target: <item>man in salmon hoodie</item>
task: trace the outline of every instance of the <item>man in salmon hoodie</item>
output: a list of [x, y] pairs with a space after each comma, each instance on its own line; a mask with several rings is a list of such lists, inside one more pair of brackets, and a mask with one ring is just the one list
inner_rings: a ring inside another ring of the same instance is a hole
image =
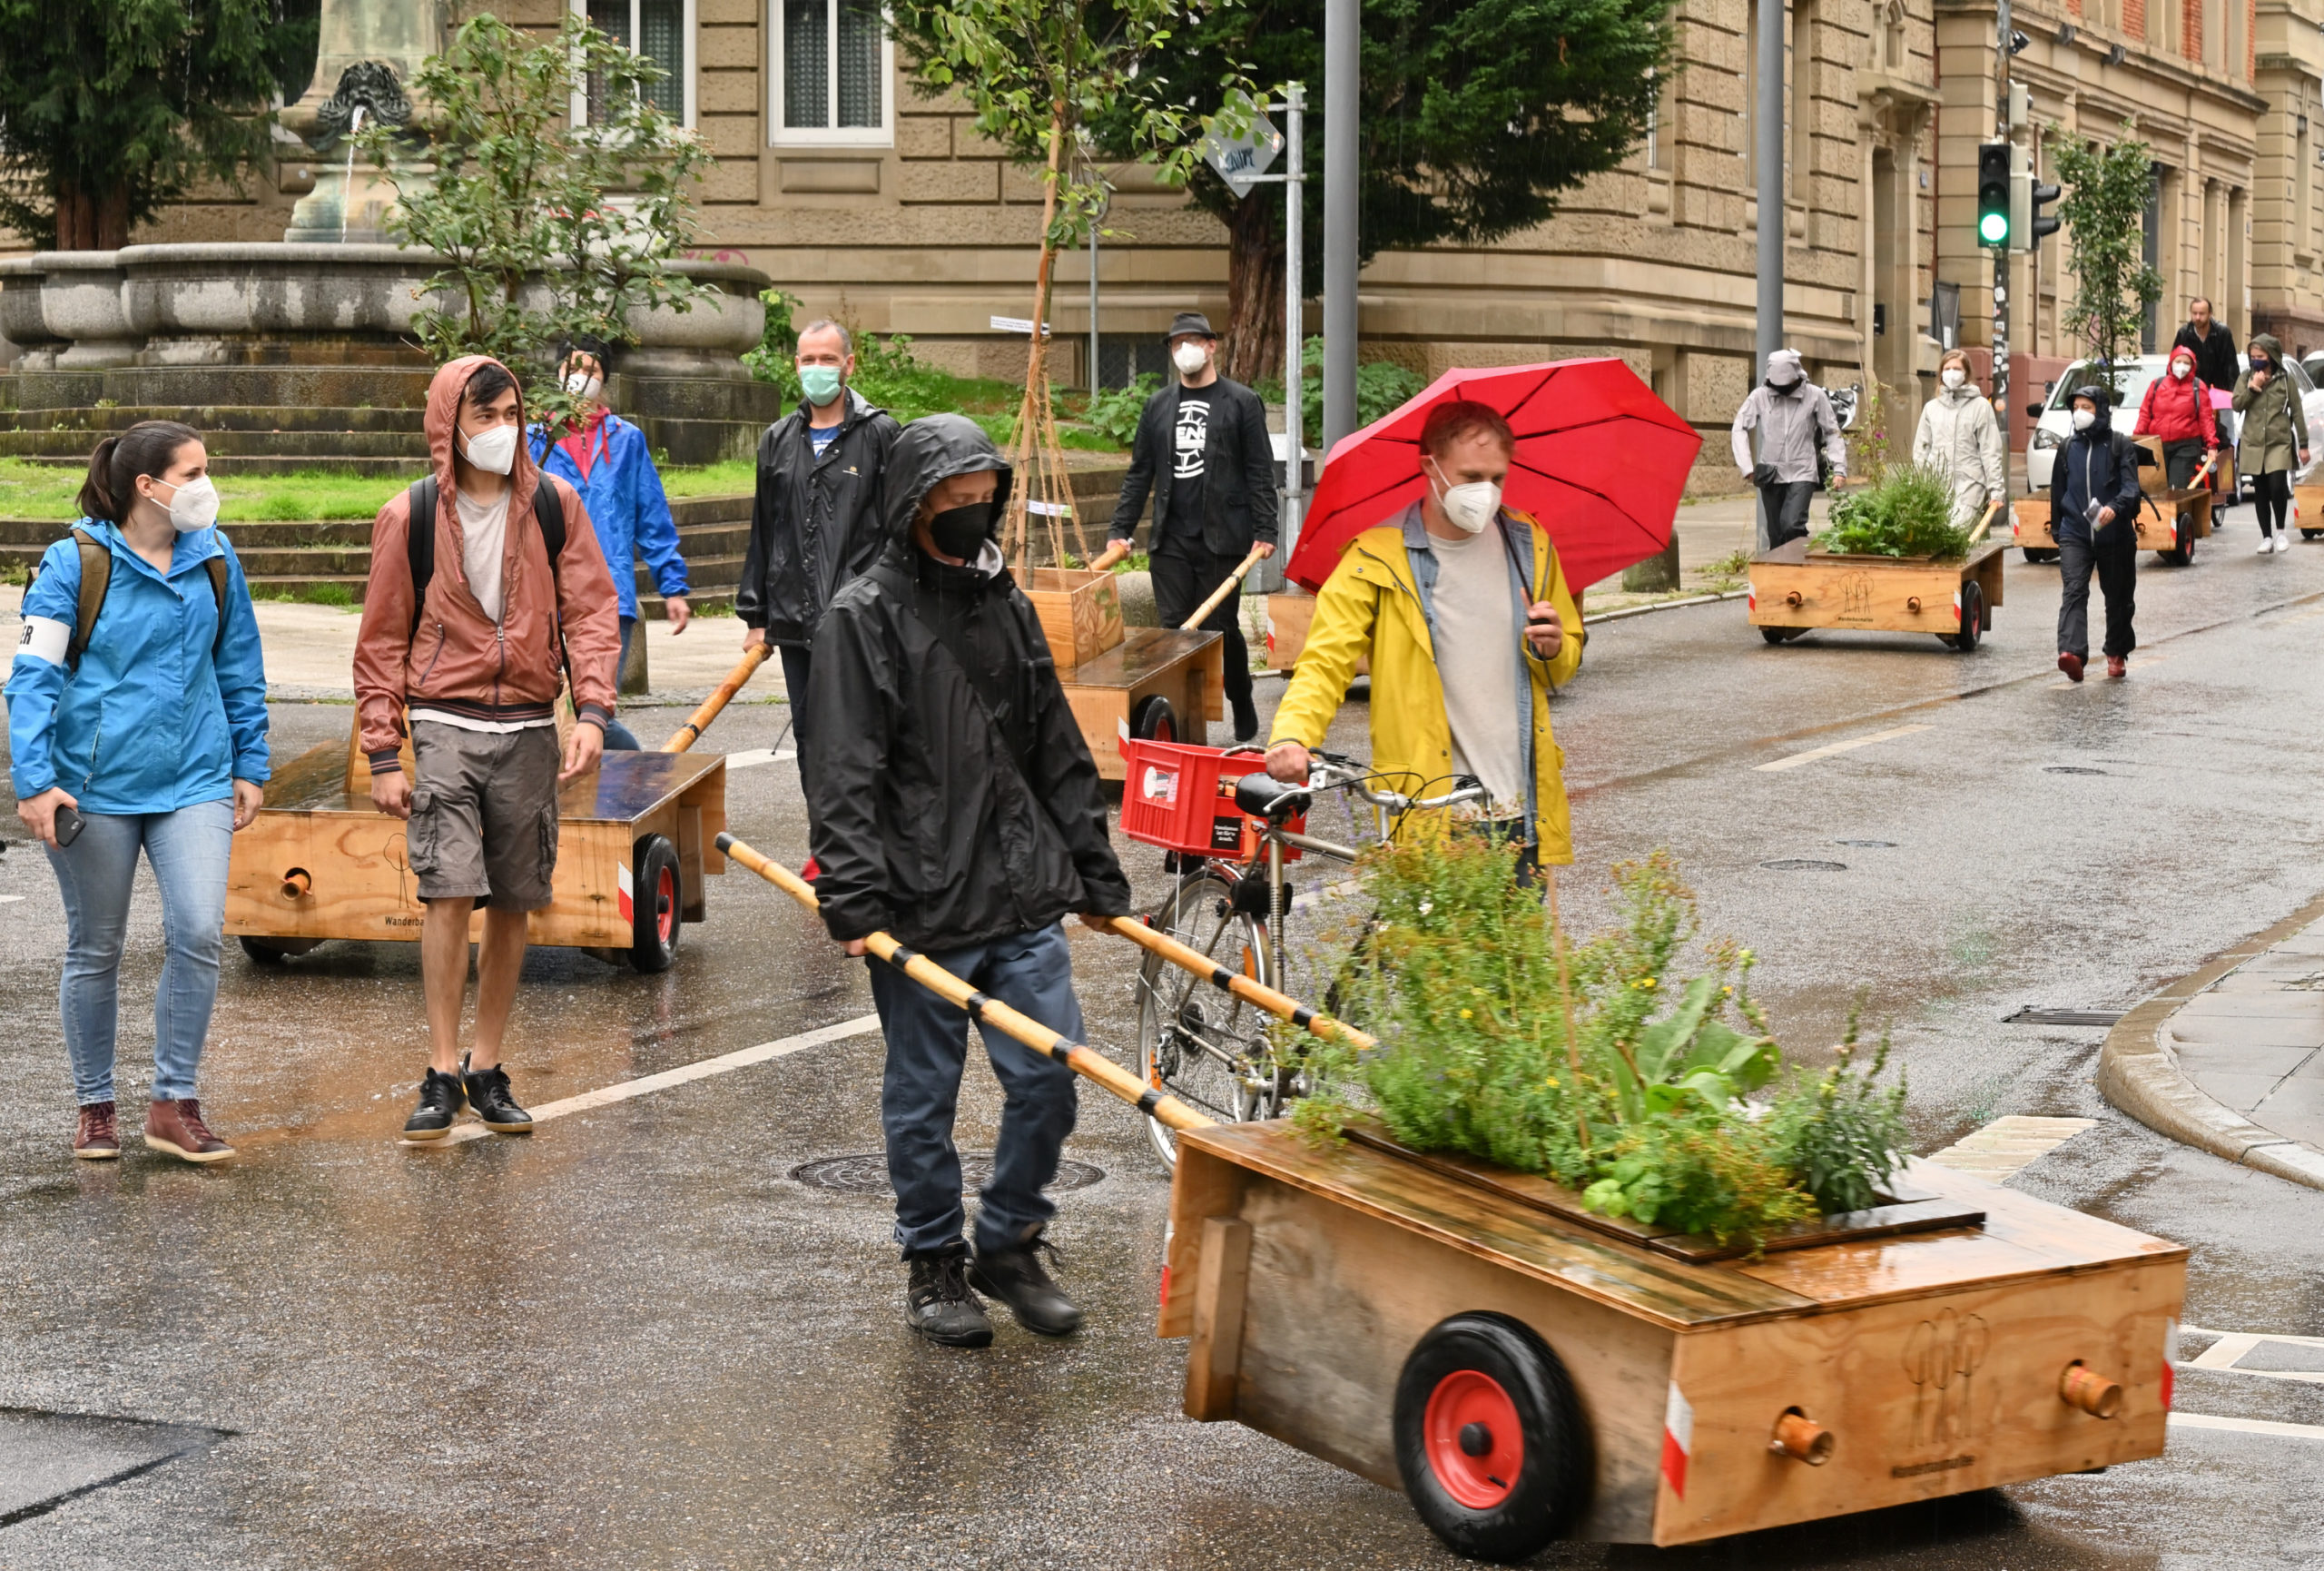
[[[514, 1101], [499, 1052], [527, 944], [527, 913], [548, 905], [557, 841], [557, 787], [596, 766], [615, 704], [618, 600], [594, 529], [576, 492], [561, 479], [543, 477], [526, 451], [521, 391], [513, 374], [490, 357], [468, 356], [447, 363], [431, 381], [424, 419], [433, 472], [378, 513], [354, 669], [360, 740], [372, 771], [371, 798], [380, 812], [409, 821], [406, 855], [425, 908], [421, 962], [432, 1057], [405, 1138], [441, 1139], [465, 1104], [496, 1132], [529, 1133], [532, 1118]], [[458, 1044], [472, 911], [485, 905], [473, 1045], [464, 1057]], [[559, 758], [555, 704], [568, 671], [577, 719]], [[408, 714], [416, 781], [399, 762]], [[433, 524], [414, 540], [414, 512]]]

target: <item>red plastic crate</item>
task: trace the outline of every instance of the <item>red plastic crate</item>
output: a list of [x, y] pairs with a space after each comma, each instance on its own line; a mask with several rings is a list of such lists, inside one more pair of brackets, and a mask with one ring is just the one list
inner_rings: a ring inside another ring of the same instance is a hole
[[[1243, 813], [1234, 801], [1235, 782], [1260, 766], [1259, 756], [1246, 752], [1229, 756], [1226, 750], [1121, 736], [1117, 743], [1126, 766], [1121, 821], [1123, 832], [1132, 839], [1183, 854], [1240, 860], [1255, 852], [1262, 822]], [[1303, 826], [1304, 818], [1290, 825], [1295, 830]]]

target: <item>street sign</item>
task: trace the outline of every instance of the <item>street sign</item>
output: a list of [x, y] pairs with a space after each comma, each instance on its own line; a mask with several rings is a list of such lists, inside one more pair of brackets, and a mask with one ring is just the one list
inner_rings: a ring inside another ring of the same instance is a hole
[[1253, 107], [1249, 127], [1239, 136], [1226, 136], [1218, 120], [1206, 121], [1206, 133], [1197, 144], [1206, 161], [1238, 199], [1248, 196], [1285, 145], [1284, 134], [1262, 114]]

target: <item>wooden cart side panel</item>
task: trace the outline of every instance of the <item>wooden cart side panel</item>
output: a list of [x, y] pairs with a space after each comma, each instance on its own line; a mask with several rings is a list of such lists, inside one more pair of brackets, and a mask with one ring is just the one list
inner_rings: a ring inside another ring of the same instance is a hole
[[1187, 1417], [1205, 1422], [1233, 1418], [1241, 1353], [1252, 1231], [1249, 1224], [1236, 1219], [1211, 1217], [1203, 1223], [1203, 1238], [1195, 1297], [1194, 1329], [1189, 1347], [1183, 1409]]
[[[2166, 1339], [2184, 1299], [2183, 1260], [2145, 1260], [2096, 1271], [1869, 1305], [1808, 1317], [1706, 1329], [1679, 1338], [1671, 1376], [1691, 1420], [1682, 1495], [1669, 1475], [1659, 1480], [1653, 1542], [1669, 1546], [2158, 1456], [2164, 1447]], [[1776, 1418], [1793, 1405], [1832, 1432], [1837, 1442], [1829, 1464], [1813, 1468], [1768, 1449]], [[2103, 1422], [2070, 1407], [2057, 1393], [2063, 1368], [2075, 1359], [2124, 1388], [2121, 1414]]]
[[[1265, 647], [1266, 667], [1275, 671], [1295, 670], [1307, 638], [1316, 604], [1315, 598], [1302, 591], [1281, 591], [1267, 596], [1268, 633]], [[1358, 676], [1369, 674], [1368, 656], [1357, 658], [1354, 673]]]
[[677, 797], [679, 806], [698, 811], [702, 835], [701, 873], [704, 875], [724, 875], [727, 860], [716, 847], [716, 839], [728, 826], [726, 810], [727, 772], [723, 756], [718, 759], [718, 767], [686, 787]]
[[[1799, 565], [1755, 561], [1750, 568], [1750, 623], [1762, 626], [1836, 627], [1951, 634], [1958, 630], [1956, 598], [1965, 575], [1961, 563], [1930, 568], [1807, 563]], [[1787, 598], [1796, 592], [1801, 598], [1796, 607]]]
[[1123, 641], [1124, 632], [1118, 585], [1111, 571], [1040, 568], [1031, 568], [1025, 594], [1033, 607], [1056, 664], [1064, 670], [1093, 659]]
[[2005, 575], [2002, 555], [1996, 552], [1979, 564], [1976, 574], [1989, 612], [2003, 606]]
[[1246, 1169], [1181, 1141], [1172, 1182], [1169, 1231], [1165, 1255], [1157, 1337], [1166, 1339], [1187, 1337], [1194, 1331], [1196, 1292], [1198, 1285], [1206, 1223], [1211, 1218], [1231, 1218], [1238, 1211], [1247, 1175]]
[[1241, 1212], [1252, 1234], [1233, 1414], [1240, 1422], [1386, 1487], [1401, 1489], [1393, 1428], [1395, 1389], [1403, 1365], [1422, 1336], [1452, 1315], [1478, 1312], [1505, 1315], [1531, 1328], [1555, 1353], [1571, 1379], [1592, 1439], [1593, 1488], [1578, 1536], [1602, 1541], [1645, 1542], [1649, 1538], [1673, 1334], [1661, 1327], [1471, 1255], [1295, 1186], [1258, 1178], [1246, 1191]]

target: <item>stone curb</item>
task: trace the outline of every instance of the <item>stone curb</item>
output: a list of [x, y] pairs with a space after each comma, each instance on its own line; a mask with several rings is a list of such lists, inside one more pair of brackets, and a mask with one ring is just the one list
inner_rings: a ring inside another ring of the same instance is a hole
[[2291, 915], [2223, 953], [2198, 971], [2178, 979], [2130, 1011], [2111, 1030], [2101, 1050], [2097, 1085], [2105, 1099], [2156, 1131], [2236, 1163], [2297, 1183], [2324, 1190], [2324, 1151], [2262, 1128], [2209, 1096], [2186, 1077], [2162, 1040], [2164, 1029], [2181, 1007], [2250, 960], [2324, 916], [2324, 895]]

